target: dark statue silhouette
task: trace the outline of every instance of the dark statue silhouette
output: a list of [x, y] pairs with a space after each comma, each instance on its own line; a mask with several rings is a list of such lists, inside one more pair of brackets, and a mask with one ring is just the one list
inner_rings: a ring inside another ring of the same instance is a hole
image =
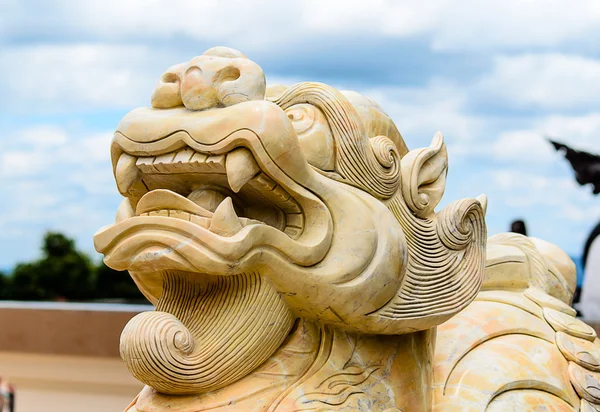
[[581, 185], [591, 184], [593, 188], [593, 194], [600, 194], [600, 156], [587, 152], [574, 149], [562, 143], [549, 139], [550, 142], [556, 150], [562, 153], [571, 165], [575, 173], [576, 181]]
[[[565, 144], [549, 139], [548, 139], [555, 149], [564, 155], [569, 162], [575, 173], [575, 179], [581, 185], [591, 184], [593, 193], [596, 195], [600, 193], [600, 156], [598, 155], [574, 149]], [[589, 253], [593, 242], [600, 234], [600, 223], [598, 223], [590, 233], [584, 245], [582, 256], [582, 265], [585, 272]], [[580, 299], [581, 290], [578, 286], [574, 299], [574, 303], [577, 303]]]

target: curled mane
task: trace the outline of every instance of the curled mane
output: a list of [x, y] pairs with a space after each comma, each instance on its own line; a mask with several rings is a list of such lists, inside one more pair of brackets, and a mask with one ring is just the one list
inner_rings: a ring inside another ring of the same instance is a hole
[[284, 110], [296, 104], [307, 103], [318, 107], [325, 115], [327, 119], [335, 140], [335, 170], [338, 174], [327, 174], [331, 178], [357, 186], [375, 196], [382, 199], [388, 199], [396, 193], [400, 184], [400, 155], [394, 143], [388, 138], [384, 136], [367, 136], [364, 126], [356, 110], [343, 94], [331, 87], [324, 84], [311, 82], [303, 82], [289, 87], [272, 100]]

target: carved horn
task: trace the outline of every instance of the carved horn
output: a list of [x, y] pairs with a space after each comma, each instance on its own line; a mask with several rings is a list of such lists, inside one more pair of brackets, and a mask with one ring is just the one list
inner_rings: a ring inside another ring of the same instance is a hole
[[438, 131], [432, 140], [431, 147], [412, 150], [403, 157], [401, 162], [402, 172], [402, 191], [404, 199], [410, 210], [418, 216], [424, 218], [432, 214], [434, 209], [442, 198], [445, 188], [445, 181], [448, 168], [448, 159], [446, 146], [442, 134]]

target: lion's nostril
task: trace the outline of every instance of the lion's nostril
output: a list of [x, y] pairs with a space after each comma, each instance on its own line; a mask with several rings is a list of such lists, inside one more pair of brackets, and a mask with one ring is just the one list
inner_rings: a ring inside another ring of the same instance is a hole
[[181, 72], [183, 65], [179, 64], [171, 67], [161, 76], [160, 80], [153, 93], [151, 100], [152, 107], [157, 108], [166, 109], [181, 106], [183, 103], [181, 99], [180, 90]]
[[[161, 81], [157, 89], [161, 89], [159, 94], [160, 99], [153, 99], [153, 107], [165, 108], [178, 106], [182, 104], [189, 110], [204, 110], [228, 106], [253, 100], [263, 100], [265, 93], [265, 83], [264, 74], [261, 68], [242, 54], [232, 49], [224, 48], [215, 48], [208, 51], [204, 54], [169, 70], [161, 77]], [[177, 101], [169, 95], [169, 99], [163, 98], [168, 92], [177, 94]]]
[[217, 72], [213, 81], [217, 84], [220, 84], [224, 82], [237, 80], [240, 76], [240, 71], [237, 67], [229, 66], [222, 69]]
[[162, 82], [165, 83], [175, 83], [179, 82], [179, 77], [174, 73], [165, 73], [162, 77]]
[[198, 77], [202, 75], [202, 70], [197, 66], [192, 66], [186, 70], [185, 75], [187, 77]]
[[204, 66], [202, 68], [197, 65], [191, 65], [184, 73], [181, 84], [181, 94], [183, 103], [186, 108], [193, 110], [202, 110], [214, 107], [218, 104], [215, 88], [211, 76], [212, 70], [208, 69]]

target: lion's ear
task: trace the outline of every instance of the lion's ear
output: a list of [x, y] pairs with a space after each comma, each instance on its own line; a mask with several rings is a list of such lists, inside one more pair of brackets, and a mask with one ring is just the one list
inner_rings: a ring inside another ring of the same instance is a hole
[[412, 150], [405, 155], [401, 161], [402, 193], [405, 201], [413, 213], [422, 218], [429, 217], [443, 196], [448, 166], [448, 159], [446, 146], [442, 135], [439, 131], [433, 138], [430, 147]]

